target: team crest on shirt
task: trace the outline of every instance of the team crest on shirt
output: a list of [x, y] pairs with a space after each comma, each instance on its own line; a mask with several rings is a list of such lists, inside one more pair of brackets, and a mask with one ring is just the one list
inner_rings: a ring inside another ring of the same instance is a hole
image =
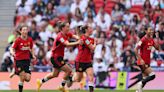
[[63, 44], [64, 41], [64, 38], [60, 38], [60, 40]]
[[84, 42], [88, 45], [90, 44], [90, 41], [88, 39]]

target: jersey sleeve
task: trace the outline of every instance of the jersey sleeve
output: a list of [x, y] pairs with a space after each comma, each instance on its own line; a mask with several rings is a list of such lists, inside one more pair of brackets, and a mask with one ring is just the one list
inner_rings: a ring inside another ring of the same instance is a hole
[[19, 39], [16, 39], [13, 44], [12, 47], [13, 48], [15, 49], [18, 48], [19, 43]]

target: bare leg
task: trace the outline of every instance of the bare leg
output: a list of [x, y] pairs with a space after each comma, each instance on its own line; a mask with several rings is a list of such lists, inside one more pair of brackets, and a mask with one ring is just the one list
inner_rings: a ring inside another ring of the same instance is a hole
[[91, 67], [92, 68], [88, 68], [86, 71], [87, 75], [89, 79], [89, 85], [88, 83], [89, 87], [90, 92], [93, 92], [94, 90], [94, 79], [93, 68]]

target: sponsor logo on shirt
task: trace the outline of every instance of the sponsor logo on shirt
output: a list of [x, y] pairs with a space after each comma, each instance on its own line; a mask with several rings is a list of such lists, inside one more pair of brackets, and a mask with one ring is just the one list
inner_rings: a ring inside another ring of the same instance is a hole
[[64, 41], [64, 38], [60, 38], [60, 40], [63, 44]]
[[84, 42], [88, 45], [90, 44], [90, 41], [88, 39]]

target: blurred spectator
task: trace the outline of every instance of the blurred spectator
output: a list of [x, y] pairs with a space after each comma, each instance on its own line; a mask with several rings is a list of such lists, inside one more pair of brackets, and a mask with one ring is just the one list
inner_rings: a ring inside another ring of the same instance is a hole
[[129, 13], [131, 12], [127, 9], [124, 14], [123, 16], [123, 20], [124, 20], [126, 25], [130, 25], [133, 18], [133, 14], [131, 13]]
[[152, 9], [153, 11], [152, 5], [151, 5], [149, 0], [147, 0], [144, 2], [143, 9], [144, 9], [143, 12], [144, 14], [150, 16], [151, 18], [153, 14]]
[[37, 28], [36, 22], [34, 21], [32, 21], [30, 31], [28, 33], [29, 36], [32, 37], [33, 40], [35, 40], [39, 38], [39, 34]]
[[109, 65], [107, 70], [109, 71], [107, 72], [117, 72], [118, 70], [114, 65], [113, 63]]
[[93, 12], [95, 10], [95, 6], [93, 0], [89, 0], [88, 2], [88, 6]]
[[121, 25], [113, 24], [115, 25], [112, 25], [111, 29], [112, 27], [112, 29], [110, 33], [110, 36], [111, 38], [114, 34], [118, 39], [123, 40], [124, 40], [124, 39], [126, 35], [125, 31], [121, 30], [120, 31]]
[[131, 2], [133, 7], [133, 5], [143, 5], [145, 1], [146, 0], [132, 0]]
[[159, 5], [155, 6], [154, 13], [154, 15], [159, 14], [163, 13], [162, 12], [161, 6], [158, 4]]
[[76, 49], [73, 47], [69, 47], [65, 50], [64, 59], [65, 60], [69, 61], [67, 62], [73, 62], [71, 61], [75, 62], [75, 60], [77, 53], [77, 49]]
[[157, 31], [159, 35], [160, 41], [161, 49], [164, 50], [164, 22], [162, 22], [158, 24], [160, 25], [159, 26]]
[[110, 48], [111, 54], [113, 49], [113, 51], [115, 51], [117, 57], [119, 57], [121, 55], [122, 51], [123, 42], [122, 41], [118, 39], [116, 35], [113, 35], [107, 43], [106, 43]]
[[123, 11], [122, 11], [120, 6], [118, 5], [120, 4], [115, 4], [115, 6], [113, 8], [111, 15], [113, 21], [115, 21], [119, 16], [123, 15]]
[[123, 71], [124, 63], [120, 61], [120, 57], [119, 59], [120, 56], [117, 56], [116, 52], [117, 54], [116, 50], [112, 49], [114, 50], [111, 50], [113, 62], [111, 59], [110, 62], [113, 63], [115, 68], [120, 71]]
[[163, 10], [164, 8], [164, 0], [160, 0], [160, 6]]
[[95, 76], [96, 75], [101, 72], [106, 72], [107, 70], [107, 66], [103, 61], [102, 59], [97, 59], [93, 64], [93, 68]]
[[95, 29], [96, 28], [95, 19], [93, 16], [95, 16], [95, 13], [89, 8], [87, 8], [87, 10], [84, 14], [84, 20], [85, 24], [91, 27], [93, 28], [91, 29]]
[[136, 32], [137, 32], [135, 28], [136, 27], [132, 27], [133, 28], [129, 29], [131, 30], [126, 33], [126, 36], [123, 42], [123, 47], [125, 48], [129, 46], [135, 47], [135, 43], [137, 42], [137, 36]]
[[149, 15], [144, 15], [146, 16], [142, 19], [141, 24], [142, 25], [146, 26], [150, 26], [154, 27], [153, 19], [152, 21]]
[[41, 27], [40, 29], [39, 36], [42, 42], [43, 40], [44, 43], [48, 41], [48, 40], [51, 36], [51, 33], [48, 29], [47, 31], [48, 22], [46, 21], [42, 21], [40, 28]]
[[73, 0], [75, 1], [71, 4], [70, 11], [73, 15], [74, 15], [76, 11], [76, 8], [79, 8], [82, 13], [84, 12], [88, 4], [88, 0]]
[[133, 18], [130, 23], [130, 26], [135, 26], [136, 28], [137, 30], [140, 24], [140, 19], [138, 15], [134, 15]]
[[46, 54], [44, 49], [44, 45], [40, 45], [39, 48], [39, 49], [37, 57], [38, 55], [37, 59], [38, 57], [38, 61], [34, 66], [35, 71], [41, 72], [45, 71], [46, 72], [51, 71], [51, 69], [50, 65], [45, 56]]
[[108, 45], [105, 44], [106, 35], [105, 32], [100, 32], [100, 39], [99, 37], [100, 42], [99, 43], [96, 47], [94, 51], [94, 56], [93, 56], [95, 60], [100, 59], [107, 65], [109, 65], [109, 59], [111, 55], [110, 54], [110, 50], [108, 46]]
[[46, 7], [43, 13], [43, 16], [48, 19], [50, 20], [54, 18], [56, 15], [56, 13], [52, 4], [52, 3], [49, 2]]
[[62, 15], [66, 15], [70, 12], [70, 8], [69, 7], [66, 3], [66, 0], [60, 0], [60, 5], [56, 8], [57, 12], [58, 17], [59, 16]]
[[16, 7], [18, 7], [23, 3], [21, 2], [25, 2], [25, 6], [27, 6], [32, 7], [33, 3], [33, 0], [17, 0], [16, 5]]
[[104, 7], [102, 7], [99, 11], [96, 17], [96, 23], [98, 27], [99, 25], [102, 31], [107, 31], [109, 28], [111, 24], [111, 18], [109, 14], [105, 12]]
[[[29, 12], [31, 12], [31, 7], [29, 5], [28, 6], [26, 2], [28, 2], [26, 0], [21, 0], [21, 3], [16, 5], [17, 7], [17, 11], [16, 9], [17, 15], [21, 16], [19, 15], [28, 15]], [[30, 0], [28, 0], [28, 1], [29, 1]]]
[[129, 0], [120, 0], [120, 5], [118, 6], [122, 7], [123, 10], [131, 8], [131, 1]]
[[79, 8], [76, 8], [75, 12], [75, 16], [73, 16], [73, 18], [71, 22], [70, 27], [72, 29], [80, 25], [84, 25], [82, 14]]
[[42, 15], [44, 11], [46, 6], [44, 2], [41, 0], [37, 0], [37, 2], [33, 4], [33, 8], [31, 9], [34, 9], [36, 12], [36, 14], [41, 14]]
[[131, 48], [126, 49], [122, 54], [121, 57], [122, 57], [122, 61], [124, 64], [124, 71], [130, 71], [134, 70], [132, 64], [135, 64], [135, 55], [133, 51], [131, 51]]
[[94, 11], [95, 10], [92, 10], [89, 6], [85, 9], [87, 10], [84, 12], [84, 20], [87, 16], [88, 18], [89, 12], [91, 17], [92, 14], [92, 17], [95, 17], [96, 15]]
[[1, 69], [1, 71], [6, 72], [11, 72], [11, 71], [13, 67], [13, 63], [10, 57], [11, 56], [7, 56], [4, 60], [4, 62], [2, 62]]

